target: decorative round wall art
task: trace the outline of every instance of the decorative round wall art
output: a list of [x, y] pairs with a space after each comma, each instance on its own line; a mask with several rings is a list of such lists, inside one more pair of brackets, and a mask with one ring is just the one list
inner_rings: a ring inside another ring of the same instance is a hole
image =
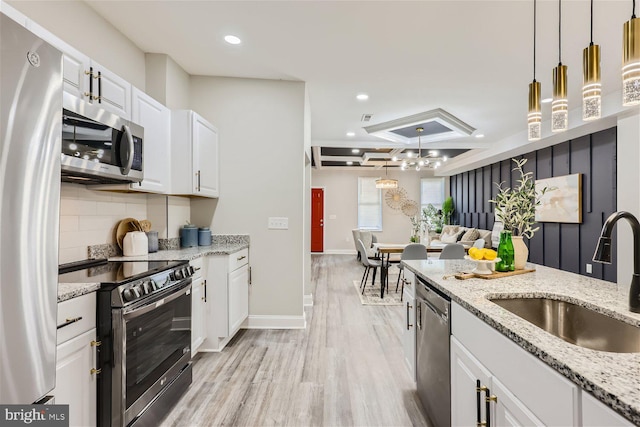
[[406, 216], [411, 217], [415, 216], [418, 212], [419, 211], [419, 207], [417, 202], [412, 200], [406, 200], [403, 204], [401, 209], [402, 211]]
[[387, 190], [385, 194], [385, 200], [388, 206], [392, 209], [396, 210], [400, 210], [407, 199], [406, 191], [403, 188], [399, 187], [398, 188], [392, 189]]

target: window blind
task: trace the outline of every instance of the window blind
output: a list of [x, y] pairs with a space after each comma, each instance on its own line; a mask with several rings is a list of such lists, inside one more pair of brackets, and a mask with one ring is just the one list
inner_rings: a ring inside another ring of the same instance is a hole
[[444, 178], [421, 178], [421, 207], [422, 209], [426, 208], [428, 204], [432, 204], [438, 211], [442, 208], [442, 204], [444, 200]]
[[376, 188], [375, 181], [380, 178], [374, 177], [358, 177], [358, 228], [378, 231], [382, 230], [382, 202], [381, 189]]

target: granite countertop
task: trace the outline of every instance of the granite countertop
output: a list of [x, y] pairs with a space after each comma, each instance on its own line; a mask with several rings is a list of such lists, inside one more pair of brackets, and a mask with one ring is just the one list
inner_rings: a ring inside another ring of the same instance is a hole
[[64, 301], [84, 295], [89, 293], [94, 292], [99, 289], [100, 285], [99, 283], [58, 283], [58, 294], [57, 301], [58, 303]]
[[616, 353], [591, 350], [568, 343], [541, 329], [514, 314], [491, 302], [488, 298], [547, 297], [561, 300], [588, 307], [599, 312], [640, 327], [640, 314], [633, 313], [628, 310], [628, 290], [616, 284], [538, 265], [527, 264], [527, 268], [535, 268], [536, 272], [490, 280], [476, 278], [461, 280], [445, 276], [464, 271], [470, 271], [473, 267], [472, 262], [459, 260], [451, 261], [423, 260], [419, 261], [404, 261], [408, 268], [448, 296], [454, 301], [509, 338], [525, 350], [532, 354], [634, 423], [640, 425], [640, 353]]
[[215, 244], [208, 246], [201, 246], [170, 250], [160, 250], [160, 251], [141, 256], [129, 257], [121, 256], [109, 257], [109, 261], [159, 261], [182, 260], [191, 260], [209, 255], [227, 255], [249, 247], [249, 242], [238, 242], [234, 243], [225, 243]]
[[[217, 242], [209, 246], [202, 246], [170, 250], [161, 250], [157, 252], [142, 256], [132, 257], [117, 256], [113, 257], [109, 257], [109, 261], [157, 261], [190, 260], [209, 255], [227, 255], [249, 247], [249, 241], [248, 240], [229, 241]], [[94, 292], [100, 287], [100, 283], [58, 283], [58, 302], [60, 302]]]

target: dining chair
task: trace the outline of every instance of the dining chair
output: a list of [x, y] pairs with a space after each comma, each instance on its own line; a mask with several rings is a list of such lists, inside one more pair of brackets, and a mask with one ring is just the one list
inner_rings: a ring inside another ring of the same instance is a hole
[[[405, 247], [401, 255], [400, 260], [426, 260], [428, 256], [427, 249], [425, 245], [415, 243], [417, 244], [410, 244]], [[396, 287], [396, 293], [398, 290], [398, 286], [402, 278], [401, 298], [401, 302], [403, 300], [404, 278], [404, 265], [400, 262], [399, 267], [400, 270]]]
[[372, 287], [374, 285], [377, 269], [379, 267], [382, 265], [380, 260], [375, 260], [367, 258], [365, 247], [362, 240], [358, 239], [356, 242], [357, 247], [360, 254], [360, 261], [365, 268], [361, 282], [360, 286], [362, 289], [362, 295], [366, 287], [366, 282], [368, 278], [369, 272], [373, 267]]
[[479, 238], [473, 243], [473, 247], [478, 248], [484, 248], [486, 243], [484, 239], [483, 238]]
[[442, 251], [440, 254], [439, 259], [464, 259], [465, 253], [464, 245], [456, 243], [448, 244], [442, 249]]

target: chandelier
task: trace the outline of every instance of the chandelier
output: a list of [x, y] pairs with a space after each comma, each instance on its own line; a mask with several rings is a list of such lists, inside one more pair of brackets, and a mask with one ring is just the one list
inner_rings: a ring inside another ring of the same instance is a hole
[[406, 170], [412, 168], [419, 172], [422, 168], [432, 169], [436, 169], [442, 165], [442, 163], [447, 161], [447, 156], [439, 156], [439, 152], [436, 150], [429, 150], [424, 154], [421, 147], [421, 133], [425, 130], [421, 127], [417, 127], [416, 131], [418, 135], [418, 140], [419, 144], [418, 151], [415, 155], [412, 151], [408, 151], [399, 155], [393, 156], [392, 161], [396, 162], [401, 160], [401, 170]]
[[395, 179], [388, 178], [388, 174], [387, 165], [385, 161], [385, 177], [383, 178], [379, 178], [375, 181], [376, 187], [376, 188], [381, 189], [389, 189], [398, 188], [398, 181]]

